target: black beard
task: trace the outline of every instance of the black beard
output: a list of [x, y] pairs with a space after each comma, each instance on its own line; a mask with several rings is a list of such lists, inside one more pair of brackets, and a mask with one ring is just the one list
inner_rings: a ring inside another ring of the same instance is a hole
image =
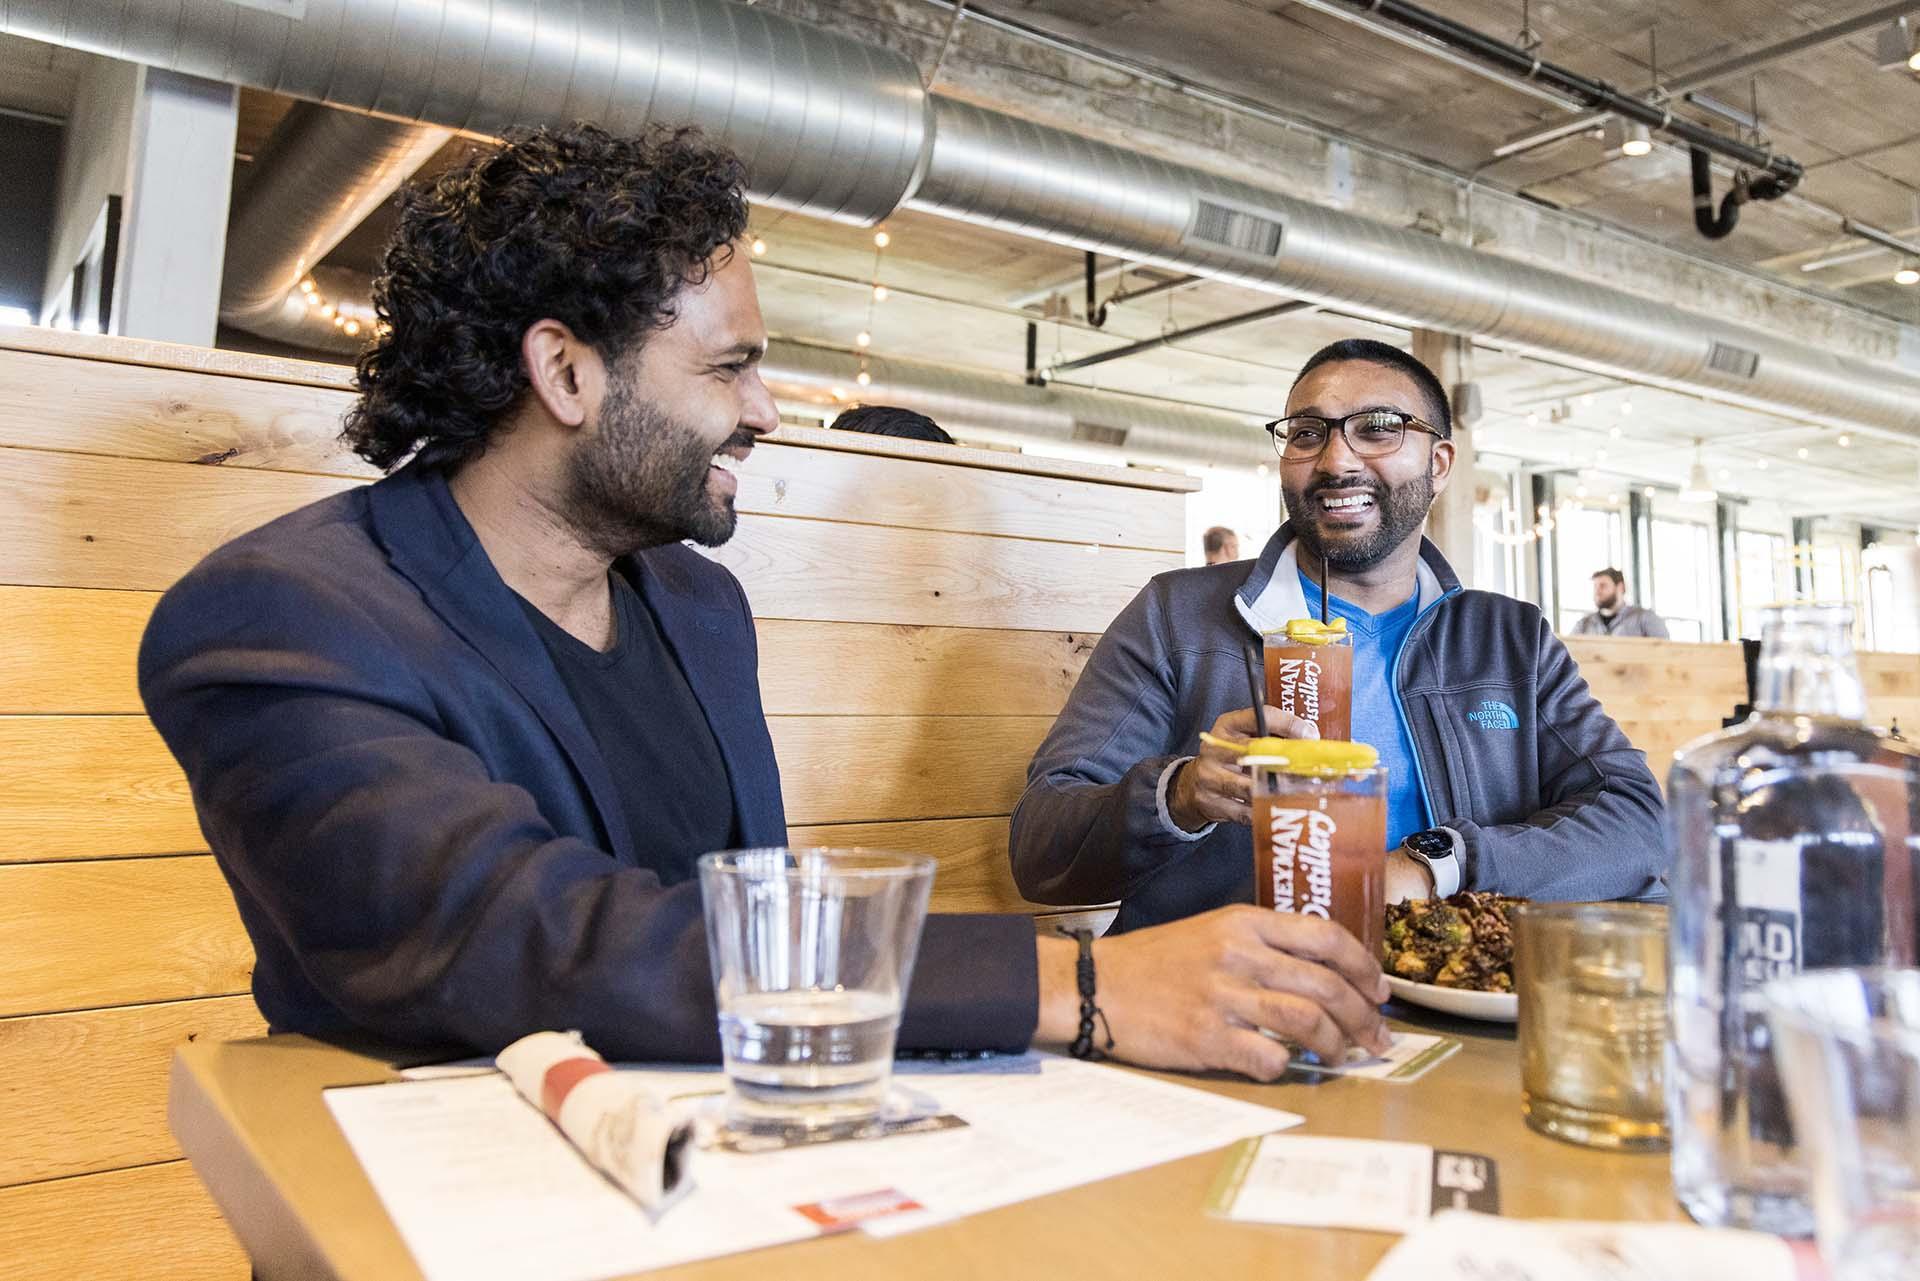
[[[574, 450], [567, 465], [565, 514], [581, 543], [612, 559], [649, 547], [688, 539], [711, 548], [730, 539], [738, 522], [732, 496], [715, 499], [706, 488], [715, 446], [654, 404], [639, 402], [628, 379], [616, 373], [602, 406], [598, 430]], [[752, 446], [753, 436], [740, 429], [720, 447]]]
[[1373, 531], [1357, 539], [1344, 539], [1334, 545], [1323, 536], [1318, 522], [1323, 513], [1314, 498], [1320, 491], [1333, 488], [1354, 488], [1350, 482], [1310, 484], [1296, 503], [1292, 494], [1284, 494], [1289, 519], [1299, 540], [1328, 568], [1346, 573], [1367, 572], [1381, 563], [1412, 535], [1420, 530], [1436, 494], [1432, 474], [1423, 471], [1419, 476], [1391, 489], [1374, 483], [1367, 485], [1381, 517]]

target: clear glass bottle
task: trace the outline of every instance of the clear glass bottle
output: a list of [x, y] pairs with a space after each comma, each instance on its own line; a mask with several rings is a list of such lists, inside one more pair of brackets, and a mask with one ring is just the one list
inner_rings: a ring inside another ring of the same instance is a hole
[[1753, 712], [1745, 722], [1692, 742], [1676, 756], [1667, 795], [1672, 872], [1667, 1086], [1676, 1196], [1700, 1223], [1803, 1236], [1813, 1228], [1805, 1176], [1773, 1061], [1758, 989], [1771, 978], [1830, 965], [1914, 965], [1916, 950], [1916, 883], [1920, 881], [1920, 756], [1911, 745], [1879, 736], [1864, 724], [1865, 701], [1851, 640], [1852, 610], [1846, 606], [1794, 605], [1767, 611]]

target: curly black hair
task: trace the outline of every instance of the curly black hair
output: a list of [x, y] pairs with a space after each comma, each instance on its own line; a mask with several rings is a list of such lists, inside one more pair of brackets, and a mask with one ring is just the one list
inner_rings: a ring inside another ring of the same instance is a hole
[[481, 454], [500, 420], [529, 387], [519, 348], [526, 329], [543, 318], [560, 321], [611, 362], [673, 320], [673, 301], [683, 286], [697, 285], [746, 229], [745, 169], [738, 157], [691, 129], [657, 129], [625, 138], [584, 122], [564, 129], [512, 130], [501, 148], [402, 191], [397, 225], [374, 286], [377, 337], [358, 359], [356, 383], [362, 395], [346, 416], [342, 437], [356, 453], [386, 471], [413, 454], [425, 466], [451, 470]]

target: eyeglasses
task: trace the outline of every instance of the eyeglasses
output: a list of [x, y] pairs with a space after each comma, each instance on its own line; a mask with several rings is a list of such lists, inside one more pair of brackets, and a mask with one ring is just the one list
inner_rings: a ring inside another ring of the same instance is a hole
[[1379, 457], [1392, 454], [1400, 447], [1409, 429], [1444, 438], [1442, 431], [1406, 413], [1395, 410], [1372, 409], [1333, 419], [1312, 415], [1296, 415], [1275, 420], [1265, 425], [1281, 458], [1290, 462], [1315, 459], [1323, 452], [1337, 428], [1348, 447], [1358, 457]]

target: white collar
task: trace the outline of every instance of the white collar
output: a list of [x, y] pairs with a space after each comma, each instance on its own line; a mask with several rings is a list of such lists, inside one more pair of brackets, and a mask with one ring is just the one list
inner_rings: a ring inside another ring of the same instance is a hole
[[[1264, 589], [1251, 605], [1236, 594], [1235, 606], [1247, 625], [1257, 634], [1283, 629], [1289, 620], [1308, 617], [1304, 592], [1301, 586], [1297, 552], [1298, 540], [1294, 539], [1284, 548]], [[1423, 612], [1443, 597], [1445, 592], [1437, 575], [1421, 556], [1417, 560], [1417, 580], [1418, 612]]]

